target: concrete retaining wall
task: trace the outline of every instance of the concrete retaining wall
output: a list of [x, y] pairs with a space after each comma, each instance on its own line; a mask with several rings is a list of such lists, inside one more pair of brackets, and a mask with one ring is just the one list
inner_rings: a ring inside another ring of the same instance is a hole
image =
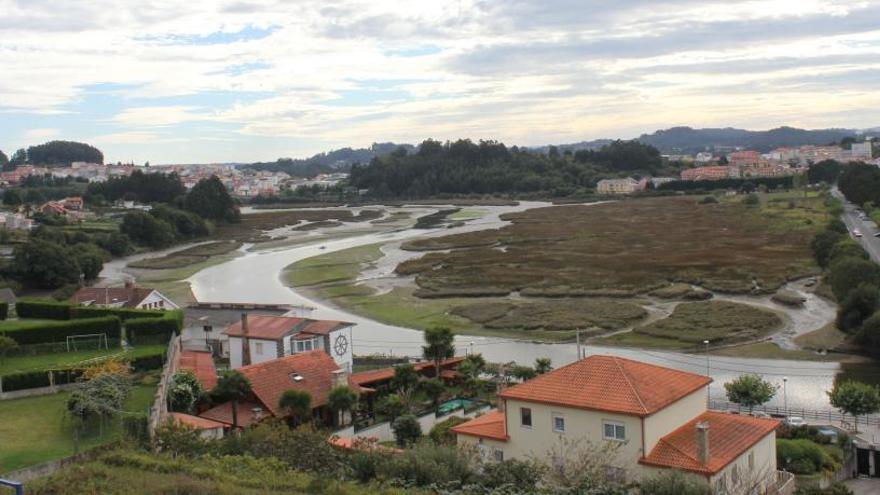
[[[379, 442], [395, 441], [394, 434], [390, 422], [383, 422], [355, 432], [353, 425], [337, 431], [336, 435], [347, 438], [377, 438]], [[433, 426], [451, 417], [472, 418], [487, 411], [491, 408], [487, 406], [468, 413], [458, 410], [446, 415], [438, 416], [434, 413], [430, 413], [417, 418], [421, 426], [423, 434], [427, 434]]]

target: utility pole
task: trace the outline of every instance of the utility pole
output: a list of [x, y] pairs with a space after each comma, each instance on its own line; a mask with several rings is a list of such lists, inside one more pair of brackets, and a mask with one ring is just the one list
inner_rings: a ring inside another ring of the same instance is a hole
[[[709, 340], [704, 340], [703, 342], [705, 346], [706, 364], [706, 375], [711, 378], [710, 370], [709, 351]], [[711, 382], [707, 386], [707, 406], [711, 405], [710, 404], [711, 396], [710, 392]]]
[[577, 353], [577, 357], [576, 361], [581, 359], [581, 355], [580, 334], [580, 329], [576, 329], [576, 339]]

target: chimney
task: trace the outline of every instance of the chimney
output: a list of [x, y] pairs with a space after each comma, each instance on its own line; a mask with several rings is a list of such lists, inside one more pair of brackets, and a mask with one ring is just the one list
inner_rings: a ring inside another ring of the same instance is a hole
[[134, 287], [134, 283], [132, 279], [126, 279], [124, 282], [124, 288], [129, 289], [135, 288]]
[[242, 343], [242, 366], [247, 366], [251, 364], [251, 359], [249, 347], [249, 341], [248, 336], [249, 332], [248, 323], [248, 315], [244, 311], [241, 315]]
[[496, 407], [498, 411], [505, 411], [505, 400], [501, 397], [501, 393], [507, 388], [507, 384], [503, 381], [497, 383], [496, 388]]
[[710, 456], [709, 437], [709, 422], [700, 422], [696, 424], [696, 431], [697, 439], [696, 437], [697, 451], [697, 459], [701, 464], [706, 465], [708, 464]]
[[333, 377], [333, 386], [348, 386], [348, 375], [346, 371], [342, 369], [338, 369], [332, 372]]

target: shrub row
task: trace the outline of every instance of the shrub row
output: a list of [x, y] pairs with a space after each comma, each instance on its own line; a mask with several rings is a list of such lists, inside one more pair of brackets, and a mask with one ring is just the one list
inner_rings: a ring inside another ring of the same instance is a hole
[[0, 320], [6, 320], [8, 316], [9, 310], [9, 304], [5, 302], [0, 302]]
[[143, 318], [131, 319], [125, 322], [126, 338], [131, 345], [146, 344], [167, 343], [171, 336], [179, 333], [181, 326], [180, 320], [173, 314], [170, 313], [160, 318]]
[[133, 370], [137, 372], [163, 368], [165, 357], [165, 352], [163, 351], [154, 354], [146, 355], [135, 358], [130, 361], [130, 364]]
[[[50, 354], [63, 353], [67, 352], [66, 338], [65, 341], [61, 341], [45, 343], [24, 345], [20, 345], [8, 352], [7, 356], [32, 356], [44, 354]], [[120, 339], [112, 338], [108, 337], [107, 344], [109, 348], [118, 348], [121, 344]]]
[[121, 335], [121, 323], [118, 317], [112, 316], [107, 317], [65, 321], [49, 322], [6, 322], [0, 326], [0, 334], [13, 338], [20, 345], [39, 344], [55, 342], [66, 342], [66, 337], [74, 335], [105, 333], [108, 339], [119, 339]]
[[2, 382], [2, 392], [9, 392], [36, 388], [47, 387], [51, 385], [49, 376], [49, 372], [53, 374], [55, 385], [61, 385], [75, 382], [77, 378], [81, 375], [81, 371], [77, 370], [51, 371], [40, 370], [36, 371], [22, 372], [3, 375], [0, 379]]
[[[123, 308], [109, 308], [78, 306], [70, 303], [43, 299], [23, 299], [16, 303], [16, 312], [20, 318], [47, 319], [58, 320], [83, 319], [114, 316], [123, 321], [131, 319], [156, 318], [165, 316], [168, 312], [160, 310], [154, 310]], [[179, 313], [179, 311], [171, 311], [171, 313]]]

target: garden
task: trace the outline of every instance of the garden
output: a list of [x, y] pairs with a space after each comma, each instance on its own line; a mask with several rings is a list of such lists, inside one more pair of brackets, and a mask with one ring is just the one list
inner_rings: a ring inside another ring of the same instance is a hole
[[[0, 403], [0, 442], [4, 447], [0, 456], [0, 472], [6, 472], [60, 457], [117, 439], [128, 417], [144, 418], [156, 386], [155, 370], [162, 367], [170, 337], [180, 331], [183, 315], [178, 311], [158, 311], [118, 308], [83, 307], [51, 300], [23, 299], [16, 304], [13, 318], [0, 322], [0, 392], [4, 396]], [[118, 376], [101, 389], [88, 392], [101, 400], [89, 396], [76, 412], [71, 409], [79, 397], [105, 380], [104, 375]], [[112, 397], [105, 396], [108, 390], [113, 390]]]

